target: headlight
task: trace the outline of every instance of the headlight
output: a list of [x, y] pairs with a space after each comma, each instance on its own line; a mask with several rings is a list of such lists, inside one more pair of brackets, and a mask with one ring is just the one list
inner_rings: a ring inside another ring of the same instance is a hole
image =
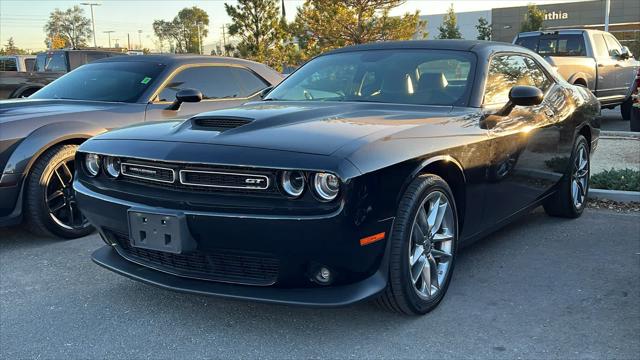
[[107, 156], [104, 160], [104, 164], [105, 172], [110, 176], [114, 178], [117, 178], [120, 174], [120, 159], [116, 157]]
[[315, 192], [319, 196], [321, 200], [326, 201], [330, 201], [336, 198], [338, 194], [340, 186], [340, 181], [337, 176], [329, 173], [316, 173], [313, 179]]
[[99, 155], [91, 153], [89, 153], [85, 155], [84, 167], [86, 171], [89, 176], [94, 177], [99, 173], [100, 167], [100, 159]]
[[305, 178], [303, 173], [299, 171], [284, 171], [282, 174], [282, 188], [289, 196], [296, 197], [300, 196], [303, 193], [305, 185]]

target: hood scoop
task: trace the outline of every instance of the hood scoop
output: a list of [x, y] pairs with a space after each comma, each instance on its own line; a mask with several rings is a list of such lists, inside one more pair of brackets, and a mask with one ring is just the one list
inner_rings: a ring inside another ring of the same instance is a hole
[[193, 118], [191, 122], [194, 129], [201, 130], [206, 130], [222, 132], [228, 130], [236, 128], [241, 126], [246, 125], [254, 121], [254, 119], [241, 117], [221, 117], [201, 117]]

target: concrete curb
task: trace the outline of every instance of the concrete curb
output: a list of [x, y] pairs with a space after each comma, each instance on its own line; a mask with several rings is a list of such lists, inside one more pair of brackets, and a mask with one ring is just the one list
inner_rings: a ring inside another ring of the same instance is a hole
[[623, 138], [640, 139], [640, 132], [622, 131], [601, 131], [600, 136], [602, 138]]
[[602, 189], [589, 189], [588, 198], [608, 200], [619, 202], [640, 202], [640, 192], [632, 191], [606, 190]]

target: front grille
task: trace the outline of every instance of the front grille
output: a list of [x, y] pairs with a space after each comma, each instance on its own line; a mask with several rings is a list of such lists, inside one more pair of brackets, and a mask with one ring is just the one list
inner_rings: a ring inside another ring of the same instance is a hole
[[197, 251], [184, 254], [175, 254], [133, 247], [127, 236], [113, 232], [107, 232], [118, 245], [117, 250], [124, 257], [132, 261], [169, 273], [179, 276], [214, 281], [259, 286], [266, 286], [273, 285], [277, 280], [279, 269], [279, 261], [270, 255], [226, 250], [218, 250], [205, 252]]
[[272, 197], [281, 195], [274, 181], [277, 177], [277, 170], [224, 166], [183, 164], [143, 160], [130, 158], [131, 159], [122, 159], [122, 174], [121, 181], [149, 185], [176, 190], [185, 190], [193, 192], [222, 193], [261, 195]]
[[190, 170], [180, 170], [180, 183], [184, 185], [190, 185], [211, 187], [224, 188], [247, 189], [267, 189], [269, 186], [269, 177], [262, 175], [242, 174], [236, 173]]
[[208, 130], [223, 131], [231, 129], [245, 125], [250, 123], [254, 120], [246, 118], [228, 117], [222, 117], [208, 118], [196, 118], [192, 121], [196, 126], [204, 128]]

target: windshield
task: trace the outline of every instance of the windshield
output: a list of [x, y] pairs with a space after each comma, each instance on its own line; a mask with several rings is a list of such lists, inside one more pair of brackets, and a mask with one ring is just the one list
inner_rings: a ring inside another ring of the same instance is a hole
[[265, 100], [297, 101], [301, 100], [316, 101], [355, 101], [431, 105], [466, 105], [473, 78], [475, 59], [473, 53], [458, 51], [426, 50], [394, 50], [359, 51], [321, 56], [311, 61], [287, 78], [270, 93]]
[[158, 76], [165, 67], [165, 65], [147, 62], [104, 62], [84, 65], [60, 78], [33, 94], [30, 98], [41, 99], [64, 99], [121, 102], [137, 102], [144, 91], [157, 81]]

